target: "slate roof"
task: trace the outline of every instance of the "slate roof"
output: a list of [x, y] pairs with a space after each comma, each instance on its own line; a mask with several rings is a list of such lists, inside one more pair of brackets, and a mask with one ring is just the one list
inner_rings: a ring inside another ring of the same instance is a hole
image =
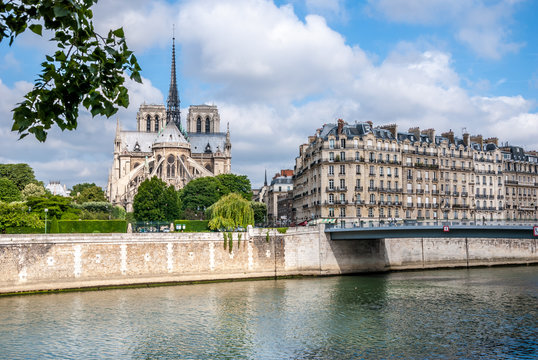
[[211, 152], [216, 152], [218, 148], [222, 152], [224, 152], [226, 140], [226, 133], [218, 132], [220, 133], [207, 133], [209, 134], [201, 133], [188, 133], [189, 141], [191, 145], [191, 153], [202, 153], [206, 152], [208, 145]]

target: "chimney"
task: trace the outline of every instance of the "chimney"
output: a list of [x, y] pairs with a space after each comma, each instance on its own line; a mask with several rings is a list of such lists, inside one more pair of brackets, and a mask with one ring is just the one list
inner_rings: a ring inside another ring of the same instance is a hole
[[478, 143], [480, 146], [481, 151], [483, 147], [483, 140], [482, 135], [481, 135], [470, 136], [472, 137], [470, 139], [472, 143]]
[[370, 121], [366, 121], [366, 124], [367, 122], [370, 126], [371, 127], [373, 128], [373, 122], [369, 120]]
[[388, 124], [390, 125], [386, 125], [379, 127], [382, 129], [389, 130], [396, 139], [397, 137], [397, 125], [395, 124]]
[[343, 119], [338, 119], [338, 132], [337, 130], [338, 135], [341, 135], [342, 133], [343, 128], [345, 123], [344, 123]]
[[454, 133], [450, 128], [450, 131], [448, 132], [442, 133], [442, 136], [447, 138], [449, 140], [449, 144], [454, 144], [455, 142]]
[[431, 128], [430, 129], [422, 130], [421, 133], [423, 135], [427, 135], [431, 142], [434, 143], [435, 143], [435, 129]]
[[464, 133], [463, 136], [463, 140], [464, 144], [466, 147], [470, 146], [470, 134], [468, 133]]
[[494, 137], [492, 137], [485, 140], [486, 145], [487, 144], [492, 143], [496, 145], [497, 147], [498, 145], [498, 138]]
[[419, 127], [415, 127], [413, 128], [409, 128], [408, 132], [414, 135], [417, 141], [420, 141], [421, 139], [420, 135], [420, 131]]
[[316, 139], [316, 136], [310, 136], [308, 137], [309, 143], [309, 144], [314, 143]]

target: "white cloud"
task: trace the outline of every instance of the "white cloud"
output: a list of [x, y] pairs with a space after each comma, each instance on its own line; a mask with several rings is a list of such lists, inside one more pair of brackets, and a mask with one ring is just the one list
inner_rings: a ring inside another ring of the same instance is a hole
[[369, 0], [370, 11], [381, 15], [391, 21], [410, 24], [419, 24], [433, 26], [450, 26], [454, 28], [454, 36], [460, 41], [481, 57], [497, 59], [507, 53], [516, 52], [524, 45], [510, 40], [510, 32], [509, 27], [514, 9], [520, 1], [508, 0], [485, 1], [481, 0], [472, 1], [468, 0]]
[[[196, 99], [197, 104], [209, 99], [218, 106], [221, 116], [221, 131], [229, 121], [232, 140], [232, 171], [248, 174], [255, 185], [262, 184], [264, 169], [270, 177], [281, 168], [292, 168], [300, 145], [324, 123], [335, 122], [339, 117], [349, 122], [372, 120], [375, 125], [397, 122], [401, 131], [413, 126], [424, 128], [433, 127], [439, 132], [465, 127], [471, 132], [532, 148], [538, 148], [538, 115], [534, 112], [535, 104], [521, 96], [507, 97], [471, 96], [461, 85], [462, 80], [453, 67], [451, 54], [431, 46], [406, 43], [398, 44], [388, 56], [380, 61], [369, 58], [361, 48], [347, 45], [343, 36], [330, 28], [321, 16], [311, 15], [302, 20], [296, 16], [291, 5], [277, 6], [272, 2], [264, 0], [221, 0], [187, 1], [178, 7], [164, 2], [137, 1], [123, 10], [127, 1], [100, 2], [95, 14], [99, 26], [112, 27], [123, 24], [130, 44], [144, 50], [170, 42], [170, 26], [168, 22], [177, 24], [176, 36], [181, 49], [184, 76], [192, 85], [202, 87], [205, 98]], [[82, 112], [78, 131], [72, 132], [52, 131], [46, 144], [41, 144], [30, 138], [17, 142], [16, 135], [9, 132], [11, 121], [1, 118], [0, 135], [4, 141], [0, 145], [0, 162], [30, 162], [40, 179], [45, 181], [59, 179], [70, 185], [84, 181], [105, 185], [112, 159], [112, 145], [116, 119], [94, 119]], [[163, 103], [165, 97], [147, 78], [143, 84], [129, 83], [131, 105], [118, 113], [123, 128], [135, 129], [137, 108], [143, 103]], [[431, 1], [438, 6], [419, 7], [422, 2], [412, 0], [393, 4], [415, 6], [418, 12], [400, 13], [398, 21], [428, 23], [440, 10], [445, 13], [444, 21], [450, 22], [467, 7], [466, 2]], [[8, 88], [0, 82], [0, 110], [5, 115], [32, 84], [20, 83]], [[494, 14], [475, 28], [486, 29], [493, 23], [503, 26], [505, 17]], [[457, 24], [462, 28], [466, 23], [464, 19]], [[507, 44], [499, 34], [500, 44]], [[475, 86], [488, 88], [490, 83]], [[500, 53], [499, 44], [492, 48]]]
[[198, 76], [204, 80], [222, 85], [218, 94], [219, 98], [271, 102], [286, 101], [291, 98], [295, 100], [301, 100], [312, 94], [345, 84], [348, 80], [347, 75], [365, 65], [367, 61], [363, 52], [359, 49], [346, 46], [344, 38], [338, 33], [329, 28], [322, 17], [315, 15], [307, 16], [304, 23], [299, 20], [289, 5], [278, 7], [271, 2], [260, 0], [239, 0], [235, 1], [189, 1], [182, 7], [178, 22], [178, 38], [182, 46], [188, 73]]

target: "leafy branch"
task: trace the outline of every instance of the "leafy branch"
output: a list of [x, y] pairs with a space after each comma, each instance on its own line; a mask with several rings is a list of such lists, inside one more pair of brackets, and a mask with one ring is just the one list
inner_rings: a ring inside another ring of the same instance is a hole
[[0, 0], [0, 42], [8, 38], [11, 46], [16, 37], [28, 30], [43, 37], [43, 30], [53, 31], [54, 35], [50, 40], [56, 43], [58, 49], [41, 63], [41, 72], [35, 81], [33, 89], [24, 96], [24, 100], [13, 109], [13, 121], [12, 131], [17, 131], [22, 139], [31, 133], [40, 141], [45, 141], [48, 131], [54, 124], [63, 130], [76, 130], [80, 105], [89, 110], [93, 117], [98, 115], [110, 117], [115, 114], [120, 106], [126, 108], [129, 104], [128, 90], [125, 86], [125, 72], [134, 81], [141, 83], [140, 67], [134, 54], [128, 49], [123, 29], [110, 30], [106, 36], [96, 33], [92, 22], [93, 14], [91, 8], [98, 0], [30, 0], [6, 1]]

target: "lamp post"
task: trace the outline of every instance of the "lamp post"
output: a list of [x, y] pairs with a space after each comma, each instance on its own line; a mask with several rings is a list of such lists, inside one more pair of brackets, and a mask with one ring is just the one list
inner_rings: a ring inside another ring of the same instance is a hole
[[45, 215], [45, 234], [47, 234], [47, 220], [48, 208], [46, 208], [44, 209]]

